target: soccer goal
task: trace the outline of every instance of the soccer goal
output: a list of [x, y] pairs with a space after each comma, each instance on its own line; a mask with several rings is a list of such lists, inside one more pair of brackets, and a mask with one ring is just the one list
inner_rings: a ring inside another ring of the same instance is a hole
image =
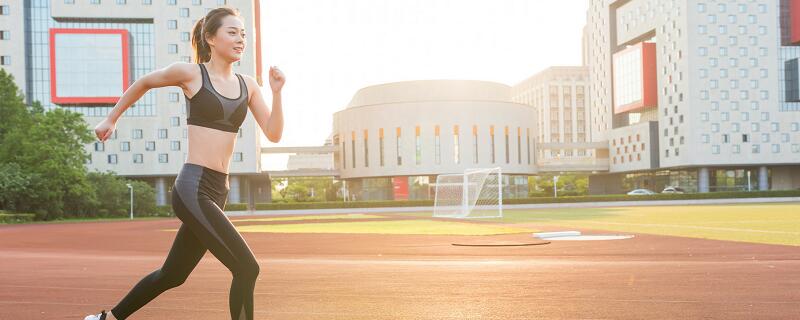
[[502, 217], [502, 177], [501, 168], [473, 169], [468, 169], [462, 174], [446, 174], [438, 175], [436, 180], [435, 191], [434, 217], [467, 218], [495, 218]]

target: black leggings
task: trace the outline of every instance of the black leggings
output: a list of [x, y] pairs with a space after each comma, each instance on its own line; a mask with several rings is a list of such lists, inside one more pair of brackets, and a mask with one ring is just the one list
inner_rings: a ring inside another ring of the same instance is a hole
[[231, 320], [253, 320], [253, 294], [256, 280], [259, 273], [259, 266], [249, 246], [224, 214], [223, 210], [229, 189], [226, 185], [228, 174], [195, 164], [185, 163], [175, 182], [172, 192], [172, 204], [177, 217], [183, 222], [179, 229], [171, 249], [162, 267], [143, 278], [135, 286], [112, 310], [114, 316], [121, 320], [126, 318], [166, 290], [179, 286], [184, 282], [206, 252], [207, 249], [232, 272], [233, 278], [230, 290], [229, 303]]

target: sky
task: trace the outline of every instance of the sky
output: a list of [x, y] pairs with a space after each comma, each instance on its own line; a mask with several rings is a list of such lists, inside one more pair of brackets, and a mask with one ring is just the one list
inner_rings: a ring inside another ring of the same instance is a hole
[[[332, 131], [333, 113], [345, 108], [355, 93], [361, 88], [382, 83], [413, 80], [446, 79], [491, 81], [513, 85], [551, 66], [581, 65], [581, 40], [588, 0], [324, 0], [261, 0], [262, 47], [265, 77], [270, 65], [278, 66], [286, 75], [286, 83], [282, 91], [282, 98], [285, 124], [282, 139], [278, 144], [270, 142], [262, 135], [262, 147], [321, 146]], [[262, 156], [262, 170], [285, 170], [287, 155], [271, 155]], [[271, 92], [266, 78], [263, 89], [268, 105], [272, 105]]]

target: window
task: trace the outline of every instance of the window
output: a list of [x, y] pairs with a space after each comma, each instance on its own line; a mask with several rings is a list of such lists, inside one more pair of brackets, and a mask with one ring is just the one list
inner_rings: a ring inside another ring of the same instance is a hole
[[510, 163], [509, 154], [510, 153], [509, 146], [509, 139], [508, 128], [507, 125], [504, 129], [505, 145], [505, 161], [507, 164]]
[[772, 144], [772, 152], [775, 153], [779, 153], [780, 151], [780, 145], [778, 144]]
[[168, 137], [168, 133], [167, 129], [159, 129], [158, 131], [158, 135], [159, 139], [167, 139]]
[[101, 2], [100, 0], [90, 0], [89, 3], [94, 5], [98, 5], [102, 3]]
[[179, 93], [175, 92], [170, 92], [168, 96], [170, 102], [178, 102], [179, 100]]
[[154, 151], [155, 149], [155, 141], [147, 141], [146, 144], [146, 151]]
[[133, 129], [132, 134], [132, 138], [135, 139], [142, 139], [143, 137], [143, 133], [142, 129]]
[[237, 135], [238, 137], [242, 137], [243, 135], [243, 129], [240, 127], [238, 130]]
[[473, 129], [472, 127], [473, 133], [473, 164], [477, 164], [479, 160], [478, 153], [478, 129], [476, 125], [473, 125]]
[[496, 161], [495, 150], [495, 143], [494, 126], [490, 126], [490, 134], [491, 154], [491, 162], [493, 165]]
[[177, 5], [177, 0], [167, 0], [167, 5]]
[[109, 154], [107, 158], [107, 162], [110, 164], [117, 164], [117, 155], [115, 154]]
[[159, 155], [159, 163], [168, 163], [168, 154], [164, 153], [160, 154]]
[[384, 165], [384, 132], [383, 128], [379, 128], [379, 158], [380, 166], [383, 167]]
[[241, 152], [235, 152], [233, 155], [233, 161], [236, 162], [242, 162], [243, 160], [243, 153]]
[[440, 130], [440, 126], [436, 125], [434, 129], [435, 136], [434, 137], [434, 146], [435, 164], [441, 164], [441, 151]]
[[368, 145], [368, 130], [364, 130], [363, 146], [364, 154], [364, 165], [365, 167], [369, 167]]
[[171, 126], [176, 127], [180, 125], [180, 117], [175, 116], [170, 118]]
[[[179, 16], [182, 17], [189, 17], [190, 13], [189, 8], [180, 8], [179, 12]], [[170, 20], [173, 21], [175, 20]]]
[[104, 151], [104, 142], [95, 142], [95, 146], [94, 146], [95, 151], [100, 151], [100, 152]]
[[401, 128], [397, 126], [396, 131], [396, 150], [397, 164], [398, 166], [402, 165], [402, 155], [401, 134]]
[[346, 145], [345, 141], [342, 141], [342, 168], [345, 169], [347, 168], [347, 161], [346, 163], [347, 158], [346, 149]]
[[145, 5], [152, 5], [152, 0], [142, 0], [142, 4]]
[[75, 4], [75, 0], [64, 0], [64, 3], [67, 4]]
[[177, 29], [177, 20], [167, 20], [167, 25], [168, 29], [174, 30]]
[[178, 45], [176, 44], [168, 44], [168, 53], [173, 54], [177, 54], [178, 50]]
[[356, 152], [355, 141], [356, 137], [355, 135], [355, 131], [351, 132], [351, 140], [352, 160], [352, 168], [355, 168], [356, 164]]
[[455, 125], [453, 129], [454, 147], [454, 163], [459, 165], [460, 161], [460, 151], [459, 126]]
[[202, 0], [192, 0], [192, 4], [196, 6], [198, 6], [202, 5]]
[[123, 151], [130, 151], [130, 142], [121, 142], [120, 145], [120, 150]]
[[171, 151], [180, 151], [180, 141], [171, 141]]
[[0, 5], [0, 15], [9, 15], [10, 13], [10, 9], [8, 5]]
[[133, 157], [133, 163], [143, 163], [143, 154], [138, 153], [140, 154], [134, 154]]
[[756, 154], [760, 153], [760, 145], [756, 144], [754, 144], [753, 146], [752, 144], [751, 151], [752, 153]]
[[1, 30], [3, 31], [0, 31], [0, 40], [9, 40], [10, 38], [10, 31], [5, 30]]
[[190, 37], [191, 37], [189, 32], [182, 32], [181, 35], [181, 41], [187, 42], [190, 41]]
[[0, 56], [0, 65], [11, 65], [11, 57], [9, 56]]
[[226, 5], [226, 1], [228, 0], [217, 0], [217, 5], [220, 6]]
[[116, 0], [116, 4], [119, 5], [124, 5], [128, 2], [125, 0]]
[[749, 135], [747, 134], [743, 134], [742, 137], [742, 142], [749, 142]]

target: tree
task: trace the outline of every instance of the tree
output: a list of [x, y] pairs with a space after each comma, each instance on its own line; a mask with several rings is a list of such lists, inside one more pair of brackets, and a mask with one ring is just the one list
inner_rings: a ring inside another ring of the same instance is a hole
[[46, 112], [39, 102], [26, 106], [11, 76], [0, 70], [0, 114], [8, 116], [9, 120], [3, 119], [0, 135], [0, 163], [19, 165], [17, 172], [29, 178], [29, 191], [18, 195], [14, 202], [17, 210], [31, 211], [39, 214], [38, 218], [51, 219], [60, 218], [68, 212], [78, 215], [85, 213], [86, 209], [96, 206], [97, 200], [94, 196], [94, 189], [88, 184], [84, 164], [88, 156], [83, 146], [93, 139], [85, 121], [80, 114], [57, 108]]

